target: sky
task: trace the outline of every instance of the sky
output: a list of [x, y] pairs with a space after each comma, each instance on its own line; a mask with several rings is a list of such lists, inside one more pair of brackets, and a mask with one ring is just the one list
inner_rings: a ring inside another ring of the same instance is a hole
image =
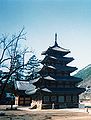
[[11, 34], [17, 33], [21, 30], [24, 25], [25, 29], [27, 40], [24, 44], [35, 51], [35, 53], [39, 59], [42, 59], [41, 54], [41, 52], [47, 50], [48, 46], [53, 46], [55, 38], [54, 37], [55, 33], [57, 33], [58, 37], [57, 41], [59, 45], [60, 46], [64, 48], [68, 49], [72, 52], [68, 55], [71, 57], [74, 57], [75, 60], [71, 63], [68, 65], [75, 66], [76, 66], [79, 70], [91, 63], [91, 14], [91, 0], [0, 0], [0, 35], [4, 33]]

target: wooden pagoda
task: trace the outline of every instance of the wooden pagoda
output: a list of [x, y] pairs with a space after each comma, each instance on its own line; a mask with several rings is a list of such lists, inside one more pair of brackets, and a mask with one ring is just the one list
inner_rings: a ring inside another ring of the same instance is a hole
[[31, 107], [36, 106], [36, 108], [71, 108], [77, 108], [79, 104], [79, 94], [80, 94], [86, 90], [83, 88], [79, 88], [76, 86], [78, 82], [82, 81], [82, 79], [75, 77], [74, 77], [69, 74], [73, 72], [78, 69], [75, 67], [71, 67], [67, 65], [69, 63], [74, 60], [73, 57], [66, 57], [67, 54], [71, 52], [70, 51], [59, 46], [57, 42], [57, 34], [55, 34], [55, 42], [54, 46], [50, 47], [45, 51], [41, 54], [44, 55], [45, 55], [45, 57], [41, 63], [43, 64], [43, 66], [40, 72], [41, 77], [38, 79], [32, 81], [33, 85], [37, 86], [36, 87], [36, 88], [28, 93], [32, 95], [32, 102]]

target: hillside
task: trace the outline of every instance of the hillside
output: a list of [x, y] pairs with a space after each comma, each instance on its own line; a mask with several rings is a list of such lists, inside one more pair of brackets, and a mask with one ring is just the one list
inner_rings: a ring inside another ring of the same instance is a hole
[[83, 99], [81, 98], [86, 99], [91, 99], [91, 64], [90, 64], [84, 68], [78, 72], [78, 73], [73, 76], [78, 77], [79, 77], [83, 79], [83, 81], [79, 83], [79, 85], [77, 86], [82, 87], [86, 88], [86, 91], [80, 95], [80, 99]]
[[74, 76], [82, 78], [83, 80], [87, 80], [87, 77], [88, 79], [91, 74], [91, 64], [90, 64], [81, 70], [77, 72], [78, 73], [74, 75]]

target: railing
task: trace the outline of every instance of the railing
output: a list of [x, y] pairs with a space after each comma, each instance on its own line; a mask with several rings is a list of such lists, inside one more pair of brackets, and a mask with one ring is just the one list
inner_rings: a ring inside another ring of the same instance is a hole
[[75, 108], [79, 107], [79, 103], [51, 103], [53, 104], [49, 103], [51, 104], [42, 104], [42, 109], [57, 109], [70, 108]]

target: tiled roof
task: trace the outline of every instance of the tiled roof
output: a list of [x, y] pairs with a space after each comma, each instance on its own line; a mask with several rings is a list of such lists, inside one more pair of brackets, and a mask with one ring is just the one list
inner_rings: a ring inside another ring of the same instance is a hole
[[52, 50], [64, 52], [69, 52], [67, 53], [71, 52], [67, 49], [65, 49], [59, 46], [54, 46], [49, 48], [53, 49]]
[[71, 52], [67, 49], [61, 48], [63, 47], [58, 46], [58, 44], [56, 44], [53, 46], [48, 48], [46, 51], [42, 52], [42, 55], [44, 55], [51, 52], [51, 51], [55, 51], [67, 54], [68, 53], [69, 53]]
[[83, 88], [46, 88], [45, 91], [43, 89], [41, 90], [45, 92], [49, 92], [57, 94], [55, 93], [63, 94], [61, 93], [65, 94], [69, 94], [68, 93], [72, 94], [76, 93], [79, 94], [85, 91], [85, 89]]
[[52, 94], [75, 94], [73, 93], [79, 94], [85, 91], [85, 89], [83, 88], [41, 88], [43, 89], [38, 88], [27, 92], [28, 95], [36, 94], [36, 92], [41, 91], [46, 92]]
[[39, 79], [32, 80], [31, 83], [34, 84], [41, 80], [42, 79], [52, 81], [62, 81], [63, 82], [64, 81], [73, 82], [77, 83], [83, 81], [81, 80], [83, 79], [72, 76], [67, 76], [59, 77], [53, 76], [55, 77], [49, 76], [42, 77], [44, 76], [40, 77]]
[[72, 72], [78, 69], [76, 67], [64, 66], [58, 66], [54, 65], [56, 66], [48, 65], [50, 66], [44, 66], [41, 70], [45, 69], [43, 68], [48, 68], [56, 70], [61, 72], [62, 71], [67, 71]]
[[20, 90], [27, 90], [34, 89], [36, 87], [28, 82], [30, 81], [15, 81], [15, 89]]
[[24, 92], [28, 95], [31, 95], [36, 93], [38, 90], [39, 89], [35, 89], [31, 90], [27, 90]]
[[42, 62], [41, 63], [45, 62], [49, 60], [53, 60], [62, 62], [63, 61], [66, 63], [68, 63], [74, 60], [73, 57], [57, 57], [59, 58], [52, 56], [46, 56]]
[[68, 76], [58, 77], [53, 76], [55, 77], [47, 76], [46, 77], [42, 77], [47, 80], [60, 81], [71, 81], [75, 82], [73, 81], [77, 82], [81, 82], [82, 80], [83, 79], [72, 76]]
[[38, 88], [31, 90], [30, 91], [28, 90], [24, 92], [28, 95], [36, 94], [35, 93], [39, 91], [49, 92], [53, 92], [51, 91], [50, 90], [46, 88], [40, 89], [41, 88]]

